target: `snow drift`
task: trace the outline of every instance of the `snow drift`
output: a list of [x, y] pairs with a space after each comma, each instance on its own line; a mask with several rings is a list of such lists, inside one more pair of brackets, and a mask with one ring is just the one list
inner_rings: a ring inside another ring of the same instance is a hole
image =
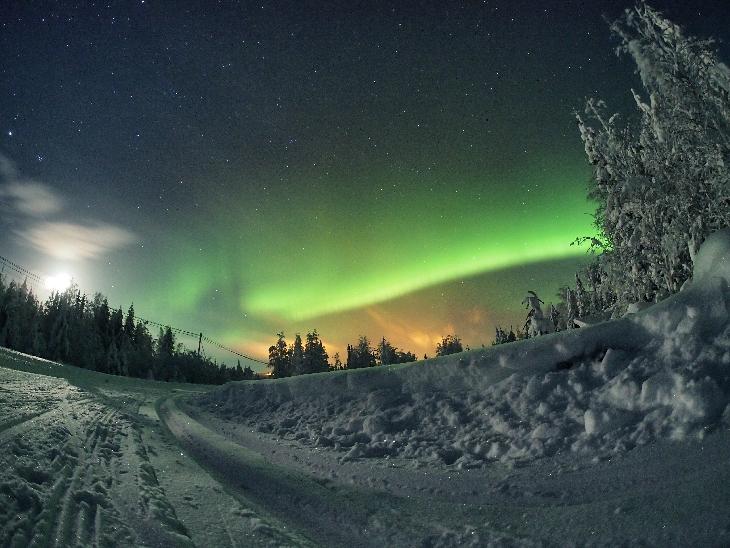
[[287, 439], [340, 452], [343, 459], [378, 457], [407, 458], [416, 465], [426, 462], [475, 468], [495, 459], [512, 463], [569, 451], [604, 457], [662, 437], [676, 440], [704, 435], [722, 422], [730, 423], [730, 326], [728, 319], [730, 272], [730, 228], [707, 237], [696, 258], [693, 278], [679, 294], [623, 318], [584, 328], [416, 363], [264, 381], [232, 383], [187, 402], [192, 413], [212, 415]]

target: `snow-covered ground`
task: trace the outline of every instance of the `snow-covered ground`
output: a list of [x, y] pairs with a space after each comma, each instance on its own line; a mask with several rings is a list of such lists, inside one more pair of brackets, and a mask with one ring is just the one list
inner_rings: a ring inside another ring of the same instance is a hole
[[622, 319], [582, 329], [418, 363], [266, 381], [241, 382], [215, 388], [156, 383], [97, 374], [5, 351], [0, 354], [0, 546], [128, 545], [133, 546], [571, 546], [728, 546], [730, 537], [730, 230], [712, 236], [699, 252], [694, 279], [680, 294]]

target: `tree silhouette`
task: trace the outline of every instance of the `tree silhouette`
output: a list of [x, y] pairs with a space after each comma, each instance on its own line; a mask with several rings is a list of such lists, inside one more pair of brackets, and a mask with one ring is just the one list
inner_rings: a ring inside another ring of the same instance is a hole
[[459, 337], [455, 335], [449, 334], [443, 338], [441, 342], [437, 344], [436, 351], [436, 356], [443, 356], [456, 353], [459, 353], [463, 351], [463, 347], [461, 341]]
[[270, 368], [272, 377], [279, 378], [290, 376], [290, 357], [283, 331], [277, 334], [277, 343], [269, 348], [269, 356], [268, 367]]
[[305, 373], [315, 373], [328, 371], [329, 367], [328, 360], [328, 355], [320, 338], [318, 333], [315, 329], [312, 333], [307, 333], [303, 356], [303, 369]]
[[372, 367], [376, 365], [376, 356], [370, 345], [369, 339], [365, 336], [360, 336], [357, 346], [353, 347], [348, 345], [348, 354], [346, 368], [351, 369], [363, 368], [368, 367]]

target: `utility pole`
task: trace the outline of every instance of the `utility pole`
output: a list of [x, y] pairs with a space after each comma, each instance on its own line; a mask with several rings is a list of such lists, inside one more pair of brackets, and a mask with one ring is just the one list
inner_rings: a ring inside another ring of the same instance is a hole
[[201, 353], [202, 339], [202, 335], [203, 337], [202, 331], [199, 335], [198, 350], [198, 355], [199, 357]]

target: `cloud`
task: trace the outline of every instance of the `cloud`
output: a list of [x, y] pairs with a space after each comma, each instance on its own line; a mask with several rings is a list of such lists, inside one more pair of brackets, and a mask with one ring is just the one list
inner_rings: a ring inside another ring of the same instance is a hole
[[454, 332], [453, 326], [449, 323], [442, 325], [440, 321], [437, 325], [431, 325], [427, 327], [418, 327], [409, 322], [396, 319], [377, 307], [368, 307], [366, 311], [369, 317], [380, 327], [383, 332], [389, 333], [389, 338], [393, 341], [397, 341], [397, 344], [402, 344], [402, 341], [407, 341], [421, 348], [435, 348], [436, 344], [440, 342], [443, 335]]
[[0, 175], [3, 179], [10, 180], [14, 180], [17, 176], [17, 171], [13, 162], [8, 158], [0, 153]]
[[47, 215], [59, 212], [63, 206], [63, 199], [50, 187], [44, 184], [33, 181], [24, 181], [14, 180], [0, 187], [0, 198], [5, 199], [11, 202], [11, 206], [20, 213], [34, 217]]
[[133, 233], [121, 227], [106, 223], [91, 221], [83, 223], [69, 221], [64, 213], [66, 202], [57, 190], [41, 182], [21, 178], [13, 162], [0, 153], [0, 177], [4, 182], [0, 187], [0, 212], [4, 212], [5, 223], [15, 226], [14, 232], [22, 242], [51, 257], [72, 261], [96, 258], [109, 251], [123, 247], [133, 242], [136, 237]]
[[134, 241], [134, 234], [120, 227], [103, 223], [97, 223], [85, 225], [67, 222], [38, 222], [21, 231], [15, 231], [21, 238], [42, 253], [61, 260], [72, 260], [93, 259], [108, 251], [126, 246]]

